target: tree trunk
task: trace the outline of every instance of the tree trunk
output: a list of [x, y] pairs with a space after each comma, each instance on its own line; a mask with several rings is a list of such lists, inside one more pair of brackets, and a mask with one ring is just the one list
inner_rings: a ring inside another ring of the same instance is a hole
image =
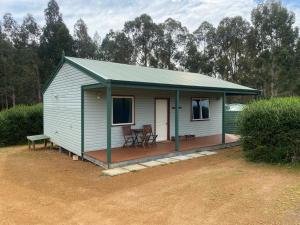
[[271, 97], [275, 97], [276, 95], [275, 84], [276, 80], [275, 75], [275, 66], [272, 60], [271, 73], [271, 78], [270, 87], [270, 91]]
[[146, 68], [147, 64], [147, 57], [148, 53], [147, 52], [147, 48], [145, 44], [144, 47], [144, 65]]
[[14, 108], [16, 104], [16, 102], [15, 104], [16, 100], [15, 91], [14, 87], [12, 87], [12, 104]]
[[6, 109], [8, 109], [8, 97], [6, 93], [5, 98]]
[[236, 74], [237, 68], [237, 47], [235, 42], [234, 57], [234, 62], [233, 71], [232, 78], [233, 82], [238, 83], [237, 80]]
[[5, 95], [1, 94], [1, 110], [4, 109], [4, 96]]
[[35, 64], [34, 66], [36, 74], [37, 89], [38, 101], [39, 103], [42, 102], [41, 87], [40, 80], [40, 76], [38, 68]]

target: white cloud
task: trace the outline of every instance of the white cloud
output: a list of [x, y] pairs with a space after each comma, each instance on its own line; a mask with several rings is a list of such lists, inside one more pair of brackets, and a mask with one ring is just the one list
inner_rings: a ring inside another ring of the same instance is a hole
[[[57, 0], [59, 4], [64, 20], [72, 33], [73, 26], [77, 19], [83, 18], [89, 28], [89, 32], [92, 36], [97, 30], [102, 37], [111, 29], [122, 29], [124, 22], [133, 19], [143, 13], [149, 14], [157, 23], [162, 22], [169, 17], [171, 17], [178, 20], [191, 31], [195, 30], [205, 19], [216, 26], [223, 17], [228, 16], [234, 16], [239, 15], [244, 17], [245, 19], [250, 20], [250, 16], [251, 10], [257, 5], [256, 0], [153, 0], [149, 1], [141, 0]], [[27, 12], [33, 14], [42, 25], [44, 23], [43, 18], [43, 10], [46, 8], [48, 0], [9, 0], [0, 0], [0, 16], [7, 12], [11, 12], [15, 18], [20, 22]], [[296, 25], [300, 26], [300, 6], [290, 3], [286, 6], [296, 14]]]
[[[143, 13], [149, 14], [156, 23], [162, 22], [169, 17], [171, 17], [180, 21], [191, 30], [195, 30], [204, 20], [206, 20], [216, 25], [223, 17], [240, 15], [248, 19], [249, 19], [251, 10], [255, 5], [255, 0], [203, 0], [199, 1], [193, 0], [152, 0], [150, 4], [149, 1], [135, 1], [127, 1], [132, 4], [123, 4], [120, 6], [113, 0], [111, 5], [103, 3], [96, 4], [94, 3], [82, 6], [78, 5], [73, 2], [63, 1], [61, 5], [65, 20], [69, 27], [73, 25], [75, 21], [78, 17], [82, 17], [88, 25], [91, 33], [98, 31], [102, 36], [110, 30], [108, 29], [122, 29], [124, 22], [134, 18]], [[75, 15], [74, 12], [78, 12]]]

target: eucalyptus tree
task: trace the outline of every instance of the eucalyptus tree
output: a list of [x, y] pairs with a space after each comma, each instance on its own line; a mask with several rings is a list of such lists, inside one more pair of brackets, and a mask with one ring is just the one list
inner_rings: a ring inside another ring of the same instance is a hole
[[231, 18], [227, 17], [222, 20], [219, 24], [216, 31], [216, 46], [217, 50], [216, 55], [216, 72], [219, 73], [222, 78], [230, 81], [240, 83], [240, 79], [239, 75], [243, 69], [243, 58], [245, 58], [245, 49], [247, 37], [250, 30], [250, 24], [241, 17], [237, 16]]
[[4, 65], [6, 80], [6, 86], [5, 84], [6, 94], [9, 96], [12, 106], [19, 103], [29, 103], [41, 101], [41, 87], [39, 69], [40, 60], [37, 53], [39, 45], [40, 29], [33, 16], [29, 14], [25, 16], [21, 25], [18, 25], [13, 18], [11, 14], [6, 14], [5, 19], [5, 27], [7, 40], [11, 43], [12, 47], [8, 58], [11, 62]]
[[41, 29], [34, 18], [31, 14], [27, 14], [23, 21], [22, 26], [21, 24], [17, 37], [18, 35], [18, 42], [16, 43], [17, 47], [23, 48], [26, 47], [30, 47], [34, 48], [38, 47], [41, 33]]
[[102, 44], [101, 38], [98, 32], [96, 31], [94, 34], [93, 38], [93, 42], [95, 46], [95, 53], [94, 58], [97, 59], [101, 59], [101, 42]]
[[201, 23], [201, 24], [193, 33], [198, 49], [200, 53], [199, 66], [200, 70], [199, 72], [212, 76], [216, 75], [215, 74], [215, 63], [214, 63], [216, 60], [215, 56], [216, 50], [216, 30], [212, 24], [206, 21], [205, 21]]
[[0, 42], [0, 93], [1, 109], [7, 108], [13, 105], [11, 99], [11, 85], [15, 79], [14, 67], [15, 65], [13, 57], [14, 55], [14, 49], [12, 43], [5, 38], [4, 39], [4, 35], [1, 35]]
[[13, 17], [11, 13], [5, 13], [3, 17], [2, 28], [3, 26], [3, 31], [2, 31], [4, 36], [7, 41], [9, 41], [14, 44], [16, 41], [17, 43], [18, 35], [18, 34], [20, 27], [17, 23], [15, 19]]
[[258, 36], [258, 53], [256, 57], [260, 58], [264, 63], [260, 64], [260, 69], [264, 74], [264, 84], [263, 86], [264, 94], [268, 96], [276, 96], [282, 91], [281, 88], [282, 84], [288, 82], [293, 82], [291, 78], [293, 74], [290, 69], [292, 65], [292, 56], [294, 55], [295, 47], [298, 35], [298, 29], [294, 27], [295, 19], [295, 15], [287, 10], [279, 1], [268, 1], [267, 2], [260, 4], [252, 11], [251, 18], [254, 28]]
[[214, 26], [210, 23], [206, 21], [205, 21], [201, 23], [201, 24], [193, 33], [195, 40], [199, 47], [203, 52], [204, 55], [208, 54], [209, 50], [214, 44], [214, 42], [216, 34], [216, 30]]
[[176, 69], [176, 64], [180, 59], [180, 55], [182, 55], [182, 52], [186, 43], [188, 32], [187, 28], [183, 26], [182, 26], [181, 22], [175, 20], [171, 18], [166, 19], [163, 23], [159, 24], [159, 26], [162, 32], [162, 38], [161, 40], [162, 42], [160, 46], [161, 48], [160, 55], [160, 59], [161, 67], [173, 70]]
[[184, 46], [184, 51], [182, 55], [181, 66], [182, 66], [190, 72], [194, 72], [198, 73], [200, 70], [200, 53], [198, 50], [197, 45], [195, 39], [193, 35], [189, 34], [187, 37], [187, 41], [185, 47]]
[[7, 108], [9, 105], [14, 107], [16, 103], [16, 88], [17, 82], [19, 82], [17, 74], [17, 70], [19, 66], [16, 62], [17, 53], [15, 47], [18, 42], [20, 27], [16, 21], [13, 17], [11, 13], [6, 13], [3, 17], [3, 36], [4, 38], [1, 44], [2, 49], [1, 50], [2, 54], [1, 55], [1, 63], [3, 63], [0, 70], [1, 70], [2, 82], [3, 87], [1, 89], [2, 94], [4, 94], [5, 98]]
[[[16, 61], [18, 61], [18, 70], [17, 74], [21, 74], [23, 81], [23, 87], [17, 88], [17, 94], [18, 98], [17, 101], [23, 103], [40, 102], [42, 101], [41, 86], [41, 79], [40, 74], [39, 67], [41, 63], [38, 55], [39, 41], [41, 33], [41, 29], [32, 15], [28, 14], [24, 18], [18, 34], [18, 41], [15, 45], [17, 49]], [[37, 91], [31, 91], [35, 89]]]
[[126, 36], [127, 35], [123, 32], [115, 32], [111, 30], [105, 37], [102, 42], [101, 47], [101, 58], [106, 61], [118, 62], [119, 63], [131, 64], [132, 62], [132, 55], [134, 50], [132, 42], [130, 38]]
[[44, 12], [45, 14], [45, 19], [46, 23], [44, 27], [43, 26], [43, 31], [40, 40], [40, 48], [39, 55], [41, 59], [42, 63], [41, 74], [43, 75], [42, 82], [44, 82], [49, 78], [50, 74], [55, 68], [61, 58], [62, 51], [65, 51], [66, 55], [73, 55], [73, 40], [70, 34], [68, 29], [64, 23], [57, 2], [54, 0], [50, 0], [47, 7]]
[[92, 39], [89, 35], [87, 26], [83, 20], [84, 19], [78, 19], [74, 26], [74, 49], [76, 56], [84, 58], [92, 58], [95, 56], [96, 50], [96, 46]]
[[296, 95], [300, 96], [300, 38], [298, 38], [297, 43], [296, 52], [295, 50], [294, 67], [294, 72], [295, 80], [291, 83], [293, 83], [292, 90], [292, 95]]
[[159, 30], [160, 31], [157, 24], [155, 24], [150, 16], [146, 14], [142, 14], [142, 15], [138, 17], [131, 21], [126, 22], [124, 26], [124, 31], [126, 34], [132, 41], [134, 48], [134, 61], [139, 64], [146, 66], [150, 66], [150, 61], [156, 58], [156, 57], [153, 53], [154, 46], [160, 42], [156, 41], [161, 37]]

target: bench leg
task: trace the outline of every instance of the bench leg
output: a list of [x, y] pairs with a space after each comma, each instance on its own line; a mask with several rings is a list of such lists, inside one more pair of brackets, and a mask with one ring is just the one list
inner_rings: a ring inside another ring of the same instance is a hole
[[31, 150], [31, 143], [28, 139], [28, 149]]
[[48, 141], [46, 138], [44, 141], [44, 148], [46, 151], [47, 147]]
[[50, 150], [54, 149], [53, 148], [53, 142], [50, 142]]
[[33, 149], [35, 152], [35, 141], [33, 141]]

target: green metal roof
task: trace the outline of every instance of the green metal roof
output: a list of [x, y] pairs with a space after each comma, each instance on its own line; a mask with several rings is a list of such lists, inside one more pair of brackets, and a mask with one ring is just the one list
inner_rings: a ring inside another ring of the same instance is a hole
[[93, 74], [94, 78], [98, 78], [104, 82], [109, 80], [116, 81], [124, 83], [145, 84], [174, 86], [202, 88], [219, 89], [225, 90], [224, 89], [240, 91], [246, 91], [251, 92], [258, 93], [258, 90], [219, 79], [196, 73], [184, 72], [180, 71], [176, 71], [139, 66], [122, 64], [102, 61], [87, 59], [78, 58], [72, 57], [65, 57], [66, 61], [76, 65], [83, 70], [92, 74]]

